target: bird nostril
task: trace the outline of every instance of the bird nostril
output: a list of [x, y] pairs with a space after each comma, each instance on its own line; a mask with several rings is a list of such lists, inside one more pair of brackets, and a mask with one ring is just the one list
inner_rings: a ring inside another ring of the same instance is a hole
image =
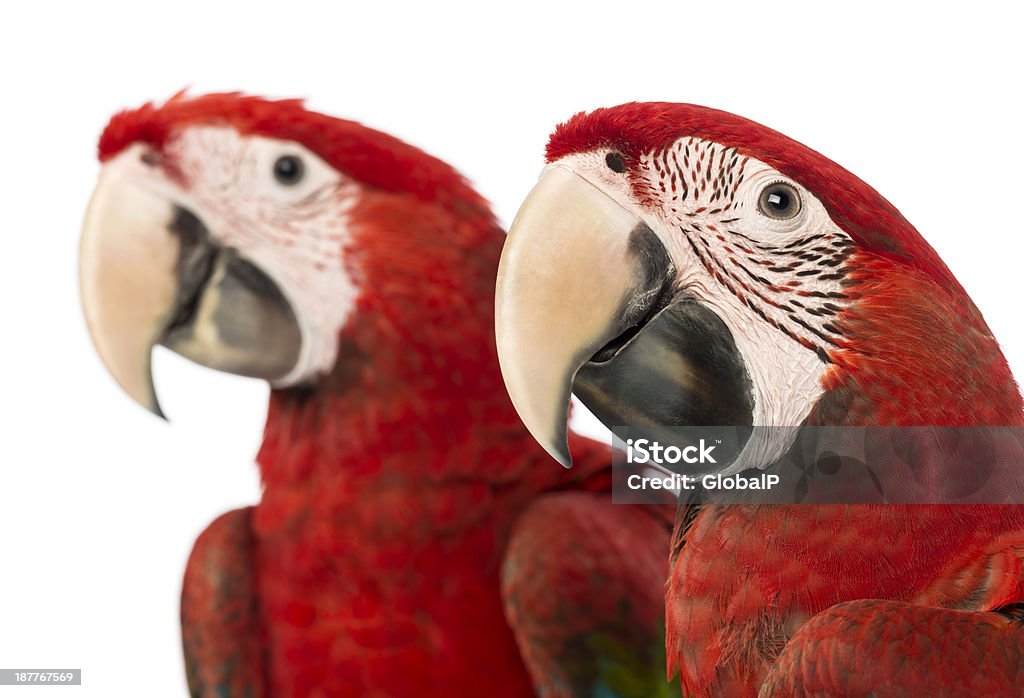
[[151, 166], [156, 166], [160, 164], [160, 157], [156, 151], [147, 149], [140, 155], [140, 161], [146, 165]]
[[614, 151], [607, 153], [605, 159], [606, 165], [613, 171], [617, 173], [622, 173], [626, 171], [626, 166], [624, 158], [622, 154]]

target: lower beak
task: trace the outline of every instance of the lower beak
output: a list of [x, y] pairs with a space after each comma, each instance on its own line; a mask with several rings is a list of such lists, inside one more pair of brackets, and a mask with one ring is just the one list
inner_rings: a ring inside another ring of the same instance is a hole
[[567, 422], [569, 402], [575, 376], [584, 363], [610, 360], [670, 301], [675, 272], [665, 248], [651, 229], [640, 219], [589, 182], [564, 167], [550, 167], [526, 199], [511, 227], [500, 261], [496, 293], [496, 332], [500, 366], [513, 404], [533, 436], [564, 466], [572, 464], [567, 443]]
[[190, 211], [174, 202], [134, 167], [137, 158], [128, 151], [105, 165], [87, 212], [80, 249], [80, 282], [83, 308], [90, 335], [107, 369], [131, 398], [162, 417], [152, 381], [151, 353], [159, 343], [203, 365], [237, 374], [272, 380], [286, 375], [297, 362], [301, 347], [301, 335], [296, 317], [282, 293], [267, 275], [232, 250], [217, 246], [202, 221]]

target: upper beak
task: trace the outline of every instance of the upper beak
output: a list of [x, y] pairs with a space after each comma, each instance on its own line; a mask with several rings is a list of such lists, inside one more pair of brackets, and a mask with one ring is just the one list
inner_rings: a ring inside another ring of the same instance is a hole
[[151, 370], [151, 349], [159, 343], [201, 364], [242, 375], [274, 379], [286, 375], [299, 359], [302, 338], [296, 317], [282, 293], [267, 275], [233, 250], [218, 246], [202, 221], [190, 210], [175, 202], [169, 182], [150, 167], [140, 165], [138, 147], [131, 148], [104, 165], [86, 215], [80, 248], [80, 284], [83, 308], [90, 335], [106, 367], [129, 396], [157, 415], [163, 416], [154, 389]]
[[588, 361], [611, 359], [669, 302], [675, 272], [667, 251], [649, 226], [592, 184], [563, 166], [550, 167], [527, 197], [511, 227], [499, 265], [496, 293], [496, 333], [500, 366], [512, 401], [531, 434], [564, 466], [572, 464], [567, 442], [567, 421], [570, 396], [577, 371]]

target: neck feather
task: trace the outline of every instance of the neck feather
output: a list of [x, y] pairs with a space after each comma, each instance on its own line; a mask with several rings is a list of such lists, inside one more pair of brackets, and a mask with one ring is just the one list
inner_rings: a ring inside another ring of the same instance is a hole
[[493, 289], [503, 236], [490, 214], [477, 208], [460, 213], [390, 194], [368, 194], [352, 212], [352, 238], [343, 255], [361, 291], [356, 310], [339, 336], [338, 360], [332, 372], [311, 387], [272, 392], [264, 442], [258, 458], [265, 484], [291, 484], [343, 477], [350, 487], [386, 472], [391, 476], [418, 479], [469, 474], [481, 466], [484, 451], [499, 438], [529, 439], [507, 397], [497, 363], [493, 326]]
[[979, 310], [958, 284], [942, 287], [929, 276], [887, 259], [864, 256], [857, 260], [858, 266], [849, 283], [856, 299], [839, 320], [843, 328], [847, 348], [835, 353], [835, 364], [825, 377], [826, 394], [812, 413], [810, 423], [903, 426], [933, 425], [937, 426], [1024, 425], [1024, 404], [1007, 362]]

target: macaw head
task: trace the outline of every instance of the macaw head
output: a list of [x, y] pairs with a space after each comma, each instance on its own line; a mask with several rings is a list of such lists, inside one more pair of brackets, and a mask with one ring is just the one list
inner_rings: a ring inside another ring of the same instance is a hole
[[[578, 114], [555, 130], [546, 149], [548, 165], [512, 225], [499, 268], [496, 322], [500, 363], [512, 400], [527, 426], [552, 455], [568, 465], [564, 418], [572, 389], [608, 424], [759, 425], [796, 428], [803, 423], [926, 424], [1015, 423], [1020, 420], [1020, 399], [1006, 363], [979, 312], [938, 255], [895, 207], [864, 182], [813, 150], [770, 129], [729, 113], [687, 104], [635, 103]], [[779, 442], [759, 444], [759, 466], [785, 451], [785, 430], [771, 430]]]
[[[268, 380], [275, 388], [305, 387], [322, 383], [351, 352], [420, 352], [414, 371], [429, 372], [423, 361], [445, 331], [471, 343], [475, 324], [490, 327], [490, 286], [501, 237], [485, 201], [448, 165], [390, 136], [352, 122], [308, 111], [298, 100], [274, 101], [235, 94], [214, 94], [196, 97], [178, 95], [159, 107], [151, 104], [115, 115], [98, 142], [102, 171], [87, 213], [81, 245], [81, 291], [88, 327], [101, 357], [114, 378], [132, 398], [159, 414], [150, 368], [151, 351], [159, 344], [208, 367]], [[393, 341], [355, 345], [345, 338], [369, 323]]]

